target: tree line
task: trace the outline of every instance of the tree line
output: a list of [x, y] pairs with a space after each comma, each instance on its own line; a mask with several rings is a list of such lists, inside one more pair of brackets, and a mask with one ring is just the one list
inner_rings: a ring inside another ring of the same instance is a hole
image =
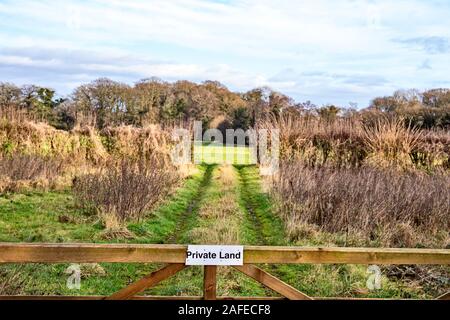
[[206, 81], [200, 84], [187, 81], [166, 82], [156, 78], [144, 79], [132, 85], [121, 83], [105, 78], [100, 78], [90, 83], [78, 86], [67, 98], [59, 98], [53, 89], [32, 85], [20, 87], [9, 83], [0, 83], [0, 110], [25, 112], [41, 121], [45, 121], [59, 129], [70, 130], [76, 125], [90, 125], [100, 129], [110, 126], [124, 125], [143, 126], [152, 123], [161, 123], [177, 121], [202, 120], [204, 127], [233, 128], [247, 128], [255, 125], [258, 120], [269, 115], [278, 116], [283, 113], [299, 113], [321, 117], [331, 121], [339, 117], [388, 115], [401, 116], [417, 127], [426, 128], [440, 127], [450, 130], [450, 89], [435, 89], [422, 92], [415, 90], [397, 91], [391, 96], [374, 98], [369, 107], [361, 110], [354, 108], [344, 108], [334, 105], [318, 106], [310, 102], [297, 103], [291, 98], [267, 87], [257, 88], [244, 93], [233, 92], [218, 81]]

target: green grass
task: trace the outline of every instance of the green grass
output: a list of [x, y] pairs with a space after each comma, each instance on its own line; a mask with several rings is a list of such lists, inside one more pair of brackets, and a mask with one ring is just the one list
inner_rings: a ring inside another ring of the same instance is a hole
[[212, 143], [207, 145], [200, 143], [194, 143], [194, 163], [198, 164], [202, 163], [209, 164], [225, 164], [248, 165], [254, 164], [256, 163], [255, 159], [252, 159], [252, 155], [249, 148], [244, 146], [225, 146], [221, 144], [216, 144]]
[[[0, 197], [0, 241], [7, 242], [75, 242], [98, 241], [102, 228], [100, 224], [96, 223], [96, 220], [84, 215], [78, 210], [75, 207], [73, 199], [69, 192], [51, 192], [45, 193], [33, 192], [25, 194], [12, 194], [4, 197]], [[59, 222], [59, 217], [63, 215], [71, 218], [74, 223], [63, 223]]]
[[[7, 242], [107, 242], [101, 238], [103, 227], [95, 218], [85, 216], [75, 208], [73, 199], [68, 192], [57, 193], [56, 192], [43, 193], [17, 194], [6, 197], [0, 197], [0, 241]], [[72, 291], [67, 288], [66, 283], [68, 275], [64, 273], [70, 264], [54, 264], [50, 265], [38, 264], [28, 264], [23, 266], [9, 265], [0, 267], [0, 277], [5, 279], [12, 275], [15, 271], [19, 271], [19, 278], [22, 282], [18, 293], [32, 295], [97, 295], [110, 294], [118, 290], [128, 283], [130, 279], [135, 279], [155, 269], [157, 266], [138, 264], [102, 264], [101, 267], [107, 272], [105, 276], [93, 274], [85, 274], [82, 280], [82, 286], [80, 291]], [[58, 218], [61, 214], [74, 220], [69, 223], [60, 223]]]
[[246, 218], [242, 225], [243, 227], [241, 232], [244, 243], [256, 245], [285, 245], [287, 244], [281, 219], [273, 213], [271, 202], [268, 195], [264, 193], [261, 189], [259, 172], [257, 167], [253, 166], [235, 165], [235, 168], [239, 176], [239, 184], [238, 188], [240, 196], [239, 203], [242, 209], [246, 214]]

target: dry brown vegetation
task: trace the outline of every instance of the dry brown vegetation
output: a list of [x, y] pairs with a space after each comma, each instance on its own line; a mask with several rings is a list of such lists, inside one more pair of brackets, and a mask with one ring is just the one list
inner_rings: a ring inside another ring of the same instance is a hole
[[27, 181], [30, 186], [42, 180], [53, 180], [58, 176], [65, 175], [66, 187], [70, 187], [70, 180], [81, 172], [95, 170], [114, 160], [125, 158], [136, 160], [142, 159], [156, 161], [159, 167], [170, 167], [170, 143], [170, 128], [164, 129], [157, 125], [153, 125], [142, 128], [123, 126], [111, 128], [106, 128], [100, 131], [92, 127], [81, 127], [77, 126], [69, 132], [58, 130], [44, 123], [36, 123], [29, 120], [12, 120], [4, 118], [0, 120], [0, 175], [3, 175], [2, 184], [4, 192], [11, 181]]
[[46, 158], [34, 155], [28, 155], [12, 154], [14, 155], [0, 156], [0, 193], [25, 191], [31, 188], [40, 188], [42, 189], [57, 188], [60, 181], [59, 176], [64, 172], [64, 163], [57, 159]]
[[139, 219], [143, 217], [147, 211], [165, 196], [170, 191], [178, 176], [173, 172], [169, 171], [156, 160], [148, 161], [138, 161], [122, 160], [117, 163], [110, 163], [102, 168], [100, 172], [79, 176], [74, 179], [73, 190], [77, 203], [86, 210], [97, 213], [104, 217], [106, 215], [112, 215], [119, 224], [131, 219]]
[[0, 154], [11, 154], [15, 153], [40, 155], [47, 157], [59, 157], [70, 163], [90, 162], [95, 164], [107, 160], [111, 157], [124, 156], [136, 159], [144, 157], [149, 158], [157, 153], [163, 161], [168, 161], [170, 141], [170, 128], [163, 130], [160, 126], [156, 125], [139, 128], [128, 126], [123, 126], [111, 128], [108, 127], [100, 131], [88, 126], [81, 127], [77, 126], [69, 132], [55, 129], [47, 124], [28, 121], [12, 121], [5, 119], [0, 119]]
[[285, 160], [298, 160], [309, 166], [355, 167], [367, 164], [384, 167], [391, 166], [406, 168], [445, 169], [450, 168], [450, 134], [442, 130], [419, 130], [404, 124], [404, 120], [400, 118], [377, 117], [370, 120], [358, 116], [347, 118], [338, 118], [332, 121], [320, 117], [295, 115], [290, 114], [282, 117], [272, 117], [260, 123], [260, 128], [272, 130], [280, 127], [280, 142], [281, 158]]
[[273, 180], [273, 192], [280, 201], [280, 212], [290, 236], [295, 239], [313, 237], [323, 231], [333, 234], [344, 234], [347, 239], [352, 239], [368, 245], [412, 247], [416, 246], [447, 247], [450, 242], [450, 177], [449, 173], [450, 145], [450, 135], [442, 131], [419, 130], [405, 124], [404, 119], [381, 117], [368, 122], [361, 118], [336, 119], [332, 121], [315, 117], [295, 117], [291, 115], [280, 119], [271, 119], [262, 125], [266, 128], [280, 128], [282, 165], [279, 176]]
[[[426, 245], [444, 247], [449, 244], [450, 216], [450, 176], [437, 174], [432, 175], [416, 172], [402, 172], [367, 167], [350, 169], [333, 169], [325, 167], [309, 168], [297, 163], [284, 163], [280, 176], [274, 185], [283, 203], [282, 214], [292, 238], [300, 237], [298, 226], [312, 225], [330, 233], [343, 233], [351, 235], [357, 235], [369, 243], [373, 242], [383, 246], [404, 247], [414, 247], [421, 244]], [[435, 243], [429, 239], [435, 239]]]

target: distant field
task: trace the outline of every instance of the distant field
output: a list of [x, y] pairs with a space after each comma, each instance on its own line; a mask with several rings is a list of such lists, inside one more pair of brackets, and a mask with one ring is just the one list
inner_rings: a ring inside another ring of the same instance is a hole
[[194, 143], [194, 162], [198, 164], [204, 163], [207, 164], [222, 164], [245, 165], [249, 165], [256, 164], [256, 158], [252, 153], [250, 148], [245, 146], [225, 146], [221, 144], [209, 143], [211, 144], [198, 143]]

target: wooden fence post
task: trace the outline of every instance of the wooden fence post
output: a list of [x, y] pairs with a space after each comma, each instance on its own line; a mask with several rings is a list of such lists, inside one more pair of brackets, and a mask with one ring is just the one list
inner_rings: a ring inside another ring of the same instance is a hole
[[217, 266], [204, 266], [204, 300], [216, 300], [217, 298], [216, 292], [217, 290]]

